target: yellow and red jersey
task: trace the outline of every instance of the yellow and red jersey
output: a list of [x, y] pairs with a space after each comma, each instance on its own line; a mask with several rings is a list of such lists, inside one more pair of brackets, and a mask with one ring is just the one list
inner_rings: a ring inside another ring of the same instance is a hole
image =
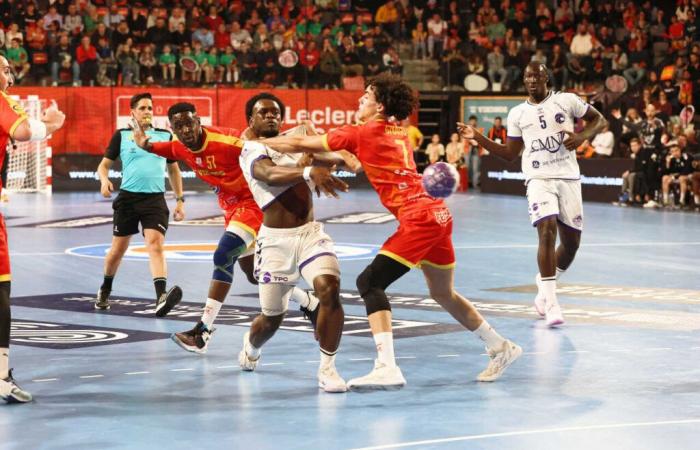
[[383, 205], [397, 218], [403, 213], [416, 208], [444, 207], [443, 201], [429, 197], [422, 184], [422, 176], [417, 172], [415, 162], [410, 147], [406, 128], [381, 120], [375, 120], [359, 125], [347, 125], [331, 131], [323, 137], [324, 146], [329, 152], [344, 149], [357, 156], [370, 183], [378, 194]]
[[[0, 91], [0, 167], [2, 166], [6, 155], [6, 150], [8, 142], [15, 130], [23, 121], [28, 119], [28, 116], [20, 104], [11, 98], [5, 93]], [[3, 188], [0, 185], [0, 190]]]

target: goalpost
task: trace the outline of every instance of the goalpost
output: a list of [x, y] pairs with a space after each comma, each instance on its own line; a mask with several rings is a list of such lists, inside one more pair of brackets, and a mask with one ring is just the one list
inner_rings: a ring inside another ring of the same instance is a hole
[[[38, 192], [50, 195], [52, 191], [51, 172], [51, 149], [48, 145], [47, 139], [36, 142], [8, 142], [6, 158], [7, 170], [6, 181], [3, 188], [11, 192]], [[40, 100], [38, 96], [31, 95], [25, 98], [21, 98], [17, 96], [12, 96], [24, 109], [30, 118], [39, 120], [46, 105], [46, 100]]]

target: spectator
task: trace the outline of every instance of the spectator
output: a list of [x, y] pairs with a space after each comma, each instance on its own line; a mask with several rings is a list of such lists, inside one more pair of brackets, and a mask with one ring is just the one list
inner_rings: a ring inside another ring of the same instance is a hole
[[196, 31], [192, 35], [192, 42], [194, 46], [198, 42], [201, 44], [203, 52], [210, 48], [214, 45], [214, 37], [212, 31], [207, 27], [207, 23], [204, 21], [202, 21]]
[[112, 47], [118, 49], [122, 45], [127, 42], [127, 40], [131, 38], [131, 34], [126, 21], [121, 21], [116, 29], [112, 34]]
[[427, 24], [428, 34], [427, 42], [429, 58], [439, 58], [442, 53], [442, 50], [447, 30], [447, 23], [441, 18], [439, 14], [434, 14]]
[[161, 74], [163, 81], [167, 84], [175, 80], [176, 60], [175, 56], [172, 52], [171, 46], [167, 44], [163, 46], [163, 51], [158, 58], [158, 62], [161, 68]]
[[111, 31], [105, 26], [103, 22], [99, 22], [96, 26], [94, 30], [91, 35], [91, 41], [92, 45], [97, 47], [99, 40], [104, 37], [108, 44], [111, 43]]
[[496, 83], [496, 77], [498, 74], [498, 83], [503, 83], [506, 79], [507, 73], [504, 65], [505, 59], [500, 46], [495, 45], [491, 53], [489, 53], [487, 57], [488, 71], [488, 75], [492, 88]]
[[446, 86], [462, 85], [466, 74], [465, 67], [467, 60], [457, 45], [457, 41], [450, 41], [448, 49], [443, 55], [441, 59], [440, 71], [444, 82]]
[[27, 51], [22, 47], [20, 39], [14, 38], [11, 42], [10, 47], [5, 51], [5, 55], [8, 61], [10, 66], [16, 75], [15, 76], [17, 84], [20, 84], [31, 68]]
[[400, 75], [403, 73], [403, 65], [398, 52], [393, 46], [390, 46], [383, 55], [383, 66], [390, 71], [395, 74]]
[[375, 16], [375, 22], [381, 26], [388, 33], [395, 38], [398, 38], [400, 34], [400, 28], [399, 13], [393, 0], [388, 0], [386, 3], [379, 7]]
[[60, 80], [59, 76], [61, 70], [71, 70], [73, 86], [79, 86], [80, 72], [79, 66], [75, 59], [75, 49], [70, 45], [68, 36], [64, 34], [59, 38], [58, 44], [50, 48], [49, 58], [51, 71], [52, 83], [53, 86], [57, 86]]
[[506, 75], [503, 81], [503, 89], [507, 91], [512, 90], [520, 89], [522, 84], [520, 78], [522, 71], [521, 67], [524, 67], [526, 63], [522, 59], [522, 55], [518, 48], [518, 42], [513, 40], [508, 45], [508, 49], [504, 56], [504, 67], [506, 71]]
[[[94, 5], [88, 4], [85, 9], [83, 17], [84, 31], [89, 34], [93, 33], [97, 27], [98, 24], [103, 23], [100, 19], [97, 9]], [[95, 45], [94, 41], [92, 45]]]
[[420, 54], [420, 58], [424, 59], [428, 56], [427, 51], [426, 42], [428, 34], [425, 30], [424, 26], [422, 22], [418, 22], [415, 29], [412, 32], [412, 36], [413, 58], [418, 59]]
[[619, 43], [615, 43], [613, 46], [613, 51], [610, 58], [611, 64], [611, 71], [615, 74], [622, 75], [628, 66], [628, 59], [627, 55], [624, 51]]
[[402, 124], [406, 129], [409, 145], [409, 150], [415, 154], [420, 148], [424, 140], [424, 136], [417, 126], [411, 123], [410, 119], [406, 118], [402, 123]]
[[[489, 23], [486, 28], [487, 34], [491, 42], [492, 42], [496, 45], [503, 45], [506, 29], [505, 25], [500, 19], [498, 15], [494, 13], [491, 17]], [[514, 30], [516, 35], [519, 34], [516, 30]], [[522, 16], [522, 11], [520, 13]]]
[[208, 66], [208, 60], [207, 53], [200, 41], [195, 40], [193, 43], [193, 47], [192, 58], [196, 61], [198, 65], [198, 69], [195, 73], [194, 81], [198, 84], [202, 82], [202, 75], [204, 75], [206, 80], [207, 75], [211, 70]]
[[92, 44], [89, 36], [85, 35], [81, 40], [81, 45], [76, 50], [76, 59], [80, 67], [80, 75], [82, 86], [93, 86], [96, 79], [98, 66], [97, 65], [97, 53], [96, 49]]
[[142, 43], [146, 37], [147, 29], [147, 20], [145, 16], [136, 8], [131, 8], [127, 20], [127, 24], [135, 40], [135, 42]]
[[154, 53], [154, 44], [147, 44], [142, 50], [139, 55], [140, 76], [146, 84], [153, 84], [156, 79], [158, 62]]
[[246, 42], [251, 46], [253, 41], [250, 34], [247, 29], [242, 29], [239, 22], [235, 21], [231, 25], [230, 42], [233, 49], [237, 51], [240, 50], [242, 43]]
[[[476, 140], [473, 139], [465, 142], [465, 158], [469, 174], [469, 180], [471, 181], [472, 187], [476, 188], [480, 183], [480, 158], [483, 150]], [[468, 124], [483, 134], [483, 128], [479, 127], [478, 128], [477, 117], [473, 115], [468, 118]]]
[[48, 26], [54, 22], [58, 22], [59, 28], [63, 28], [63, 16], [58, 13], [55, 6], [50, 6], [47, 13], [44, 17], [44, 25], [48, 30]]
[[615, 139], [613, 134], [610, 130], [608, 125], [606, 125], [601, 132], [596, 135], [592, 140], [591, 144], [594, 149], [596, 157], [601, 158], [608, 158], [612, 156], [613, 150], [615, 143]]
[[170, 16], [168, 19], [168, 32], [174, 33], [178, 29], [178, 25], [181, 24], [184, 26], [186, 25], [186, 20], [185, 16], [184, 11], [181, 7], [174, 7], [171, 12]]
[[382, 57], [374, 45], [374, 41], [372, 37], [367, 37], [364, 42], [364, 46], [360, 49], [359, 54], [360, 60], [363, 65], [363, 73], [367, 76], [374, 76], [381, 72], [382, 68]]
[[649, 64], [649, 56], [647, 51], [641, 47], [641, 43], [637, 41], [630, 41], [630, 50], [629, 61], [630, 67], [623, 71], [623, 75], [627, 80], [630, 86], [633, 86], [645, 77], [646, 68]]
[[[109, 13], [104, 16], [103, 21], [105, 25], [109, 28], [113, 28], [119, 25], [123, 20], [124, 22], [124, 18], [119, 12], [118, 6], [116, 3], [112, 3], [109, 10]], [[52, 11], [49, 9], [49, 13]]]
[[109, 44], [108, 40], [104, 37], [100, 37], [96, 46], [97, 62], [98, 67], [96, 79], [99, 86], [115, 86], [117, 63], [114, 53]]
[[453, 165], [457, 170], [464, 165], [464, 142], [460, 140], [460, 135], [457, 133], [452, 133], [450, 140], [445, 149], [446, 159], [446, 163]]
[[240, 76], [237, 64], [237, 58], [231, 45], [229, 45], [219, 57], [219, 63], [222, 73], [222, 82], [234, 84], [238, 84], [240, 80]]
[[247, 41], [243, 41], [241, 44], [240, 50], [237, 56], [241, 70], [241, 79], [245, 87], [253, 86], [257, 84], [257, 79], [258, 65], [256, 55], [251, 50], [251, 44]]
[[273, 49], [269, 39], [262, 42], [262, 47], [257, 54], [258, 74], [258, 79], [266, 85], [272, 87], [277, 85], [278, 81], [282, 81], [279, 78], [278, 61], [277, 52]]
[[340, 77], [342, 70], [342, 66], [340, 58], [335, 48], [330, 39], [324, 39], [323, 46], [320, 56], [320, 66], [321, 82], [324, 88], [332, 88], [336, 89], [340, 87]]
[[204, 20], [208, 29], [212, 32], [216, 31], [219, 27], [219, 25], [224, 24], [224, 20], [219, 16], [218, 9], [215, 5], [210, 5], [208, 11], [208, 15]]
[[138, 53], [133, 47], [133, 40], [130, 36], [125, 42], [118, 47], [116, 54], [116, 58], [121, 67], [122, 85], [127, 86], [140, 84], [140, 66], [138, 62]]
[[72, 32], [77, 29], [81, 32], [84, 30], [83, 20], [78, 11], [77, 5], [73, 3], [68, 6], [68, 14], [64, 17], [63, 24], [63, 29], [68, 32]]
[[426, 149], [426, 153], [428, 158], [428, 163], [433, 164], [439, 161], [444, 157], [445, 153], [445, 149], [443, 145], [440, 141], [440, 137], [438, 134], [434, 134], [431, 139], [431, 142], [427, 145]]
[[339, 52], [339, 54], [342, 66], [342, 75], [345, 77], [350, 77], [359, 75], [362, 76], [364, 72], [364, 69], [352, 40], [348, 37], [343, 37], [343, 44]]
[[563, 0], [559, 3], [559, 7], [555, 9], [554, 18], [555, 23], [574, 23], [574, 14], [567, 0]]
[[686, 206], [686, 195], [688, 188], [688, 180], [693, 171], [692, 162], [692, 157], [686, 153], [682, 153], [677, 141], [671, 142], [670, 150], [664, 161], [663, 174], [662, 180], [663, 206], [667, 207], [671, 206], [669, 196], [672, 185], [680, 185], [680, 193], [679, 202], [681, 207]]
[[319, 72], [318, 66], [320, 62], [320, 51], [317, 49], [315, 41], [309, 41], [305, 47], [300, 51], [300, 65], [304, 68], [307, 75], [307, 81], [306, 86], [312, 85], [315, 86], [318, 84]]
[[488, 133], [488, 138], [499, 144], [505, 144], [507, 135], [506, 132], [506, 128], [502, 126], [502, 117], [498, 116], [494, 118], [494, 124], [490, 129]]
[[175, 26], [177, 27], [175, 32], [171, 33], [170, 39], [170, 43], [174, 49], [183, 49], [185, 45], [190, 46], [192, 41], [192, 36], [191, 32], [187, 29], [184, 23], [179, 23]]
[[20, 46], [24, 44], [24, 36], [17, 23], [11, 23], [8, 30], [5, 33], [5, 45], [8, 49], [12, 47], [12, 43], [14, 40], [18, 40]]
[[48, 40], [47, 31], [43, 28], [44, 23], [44, 19], [40, 18], [36, 23], [27, 30], [26, 44], [30, 51], [42, 51], [46, 49], [47, 41]]

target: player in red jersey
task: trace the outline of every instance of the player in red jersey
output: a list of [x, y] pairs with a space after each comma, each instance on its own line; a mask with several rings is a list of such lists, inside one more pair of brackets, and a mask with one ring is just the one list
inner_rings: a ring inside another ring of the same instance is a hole
[[420, 267], [424, 274], [431, 296], [460, 323], [484, 341], [491, 360], [487, 368], [478, 375], [478, 381], [495, 381], [522, 352], [520, 347], [496, 333], [469, 301], [454, 290], [454, 271], [455, 259], [452, 241], [452, 216], [443, 201], [430, 197], [425, 191], [409, 148], [406, 130], [390, 120], [403, 120], [411, 114], [417, 100], [412, 89], [396, 75], [382, 74], [369, 80], [364, 95], [360, 98], [357, 118], [362, 125], [347, 125], [320, 136], [289, 136], [266, 139], [264, 143], [281, 152], [319, 152], [345, 149], [357, 156], [371, 184], [379, 196], [382, 203], [399, 221], [399, 228], [384, 244], [372, 263], [357, 277], [357, 287], [365, 303], [378, 354], [374, 368], [370, 374], [347, 382], [351, 390], [400, 389], [406, 382], [395, 361], [391, 323], [391, 309], [385, 290], [413, 267]]
[[[205, 353], [214, 328], [213, 324], [230, 289], [233, 278], [233, 269], [237, 260], [251, 283], [257, 284], [253, 271], [252, 245], [262, 222], [263, 215], [253, 198], [239, 165], [239, 157], [244, 141], [239, 138], [241, 132], [236, 129], [202, 126], [194, 105], [182, 102], [169, 107], [168, 117], [177, 140], [169, 142], [150, 142], [137, 122], [132, 124], [135, 143], [142, 148], [171, 160], [183, 161], [194, 170], [198, 177], [213, 187], [218, 197], [219, 205], [224, 212], [226, 229], [218, 244], [213, 257], [215, 267], [201, 320], [191, 330], [173, 334], [172, 340], [185, 350], [197, 353]], [[296, 296], [307, 296], [303, 291]]]
[[[14, 74], [5, 56], [0, 56], [0, 167], [7, 156], [6, 152], [8, 141], [41, 141], [55, 131], [61, 128], [65, 120], [65, 115], [53, 104], [44, 111], [42, 120], [30, 119], [21, 106], [7, 95], [7, 91], [14, 83]], [[11, 320], [10, 300], [11, 280], [10, 264], [7, 233], [3, 216], [0, 213], [0, 399], [10, 403], [24, 403], [32, 400], [31, 394], [19, 387], [14, 381], [9, 365], [9, 351]]]

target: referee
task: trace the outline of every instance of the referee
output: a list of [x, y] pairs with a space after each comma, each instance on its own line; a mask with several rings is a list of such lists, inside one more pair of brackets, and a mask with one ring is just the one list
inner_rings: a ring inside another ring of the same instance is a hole
[[[138, 233], [140, 222], [149, 258], [149, 263], [156, 294], [155, 315], [162, 318], [181, 301], [182, 289], [176, 285], [166, 292], [167, 267], [163, 251], [164, 238], [168, 227], [169, 211], [164, 194], [165, 190], [164, 173], [167, 164], [169, 180], [176, 197], [177, 204], [172, 218], [177, 221], [184, 219], [184, 200], [181, 174], [177, 162], [165, 159], [145, 151], [135, 145], [131, 128], [116, 130], [98, 168], [101, 185], [101, 194], [108, 199], [114, 188], [108, 177], [109, 170], [117, 157], [122, 159], [122, 181], [119, 194], [113, 203], [113, 238], [111, 247], [106, 256], [104, 268], [104, 280], [97, 294], [95, 309], [106, 310], [110, 308], [109, 299], [115, 274], [134, 234]], [[153, 142], [171, 141], [171, 135], [169, 131], [152, 127], [153, 107], [151, 93], [142, 93], [133, 96], [130, 101], [131, 115], [141, 126]]]

